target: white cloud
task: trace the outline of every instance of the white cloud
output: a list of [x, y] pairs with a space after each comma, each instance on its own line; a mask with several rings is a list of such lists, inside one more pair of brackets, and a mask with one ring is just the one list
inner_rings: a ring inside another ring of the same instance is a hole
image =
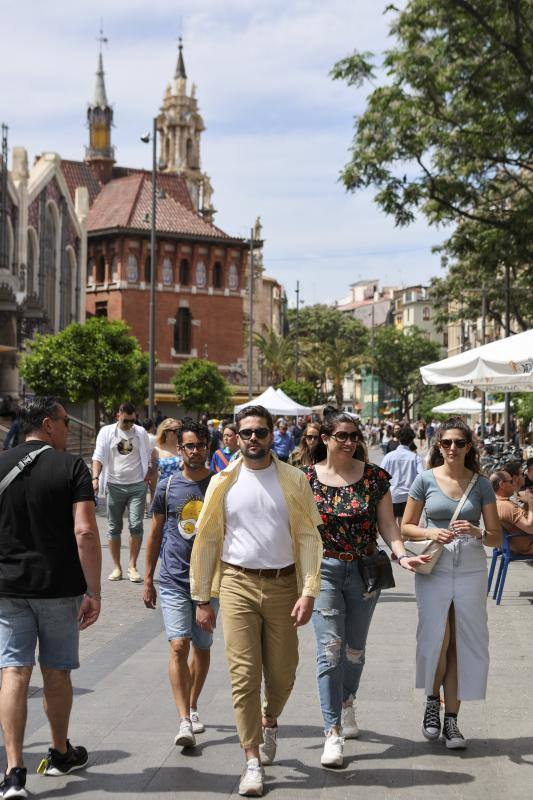
[[219, 224], [231, 233], [246, 236], [257, 214], [262, 216], [266, 241], [265, 260], [268, 271], [290, 287], [299, 278], [307, 301], [345, 296], [348, 284], [360, 276], [379, 276], [383, 282], [425, 280], [440, 270], [437, 259], [431, 254], [431, 245], [442, 238], [442, 232], [429, 230], [422, 221], [401, 231], [372, 204], [371, 192], [348, 196], [337, 180], [350, 148], [354, 114], [363, 109], [365, 90], [356, 91], [330, 79], [329, 72], [335, 61], [356, 49], [380, 52], [387, 44], [388, 19], [382, 15], [387, 0], [232, 0], [138, 0], [76, 1], [3, 0], [3, 118], [10, 126], [10, 145], [26, 145], [31, 155], [51, 149], [69, 158], [81, 158], [87, 138], [85, 108], [93, 93], [99, 21], [102, 13], [109, 42], [104, 51], [108, 97], [115, 109], [114, 142], [119, 163], [149, 167], [151, 150], [140, 143], [139, 136], [149, 125], [175, 69], [177, 36], [182, 29], [185, 43], [184, 55], [189, 79], [197, 83], [200, 108], [207, 125], [202, 148], [203, 168], [212, 176]]

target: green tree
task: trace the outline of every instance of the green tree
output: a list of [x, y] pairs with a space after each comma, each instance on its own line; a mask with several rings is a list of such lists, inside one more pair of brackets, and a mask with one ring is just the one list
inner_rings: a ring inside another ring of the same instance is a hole
[[232, 395], [231, 387], [227, 381], [220, 372], [216, 364], [205, 359], [191, 358], [178, 368], [172, 380], [178, 404], [182, 405], [188, 410], [192, 410], [198, 413], [213, 411], [221, 412], [228, 408]]
[[21, 359], [20, 372], [27, 384], [38, 394], [56, 394], [72, 402], [94, 401], [95, 425], [98, 430], [101, 412], [110, 412], [126, 400], [138, 404], [144, 402], [148, 385], [148, 355], [142, 352], [136, 338], [130, 335], [128, 326], [123, 321], [110, 321], [102, 317], [92, 317], [83, 324], [73, 323], [57, 334], [37, 335], [29, 344], [29, 350]]
[[309, 406], [313, 405], [315, 398], [315, 388], [312, 384], [305, 380], [297, 381], [291, 378], [287, 378], [279, 386], [288, 396], [296, 402], [302, 405]]
[[317, 354], [322, 360], [324, 367], [326, 378], [330, 380], [333, 385], [333, 393], [337, 407], [342, 408], [344, 399], [343, 392], [343, 383], [346, 375], [356, 369], [362, 362], [362, 356], [354, 356], [352, 343], [341, 338], [337, 338], [332, 342], [327, 342], [320, 345], [317, 349]]
[[513, 264], [531, 265], [533, 234], [532, 128], [533, 16], [531, 0], [409, 0], [401, 12], [392, 5], [387, 8], [395, 14], [390, 30], [397, 43], [380, 58], [385, 73], [378, 78], [372, 54], [357, 52], [335, 64], [333, 76], [357, 87], [369, 80], [374, 84], [363, 113], [357, 117], [351, 157], [343, 172], [343, 182], [350, 191], [375, 187], [377, 204], [400, 225], [411, 224], [420, 210], [432, 225], [470, 220], [499, 233], [498, 251], [511, 253]]
[[416, 408], [418, 416], [427, 421], [433, 419], [443, 420], [447, 419], [450, 415], [434, 414], [431, 409], [438, 405], [448, 402], [457, 398], [460, 393], [458, 387], [444, 386], [430, 386], [424, 385], [420, 390], [419, 397]]
[[269, 329], [265, 336], [254, 332], [254, 344], [262, 357], [264, 366], [269, 376], [270, 383], [274, 385], [279, 385], [283, 380], [291, 375], [293, 370], [295, 353], [294, 348], [294, 343], [289, 339], [277, 334], [274, 329]]
[[513, 399], [516, 416], [522, 419], [525, 427], [527, 427], [533, 418], [533, 393], [521, 393], [514, 396]]
[[[350, 347], [351, 355], [355, 356], [360, 355], [364, 352], [368, 339], [368, 330], [360, 321], [334, 308], [325, 305], [317, 304], [310, 306], [306, 306], [299, 310], [298, 319], [298, 332], [299, 338], [303, 343], [310, 341], [322, 343], [326, 342], [333, 344], [336, 339], [343, 339]], [[296, 310], [291, 308], [288, 312], [289, 336], [294, 339], [296, 333]]]
[[375, 329], [373, 349], [369, 351], [368, 361], [373, 364], [375, 371], [386, 384], [398, 393], [401, 405], [400, 415], [409, 418], [409, 412], [413, 405], [423, 393], [424, 389], [420, 376], [419, 367], [439, 359], [440, 349], [437, 344], [429, 340], [424, 332], [415, 327], [402, 330], [394, 326], [382, 326]]

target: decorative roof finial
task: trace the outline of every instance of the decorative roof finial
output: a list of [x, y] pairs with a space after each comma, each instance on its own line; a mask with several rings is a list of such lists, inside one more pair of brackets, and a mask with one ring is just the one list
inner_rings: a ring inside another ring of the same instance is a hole
[[181, 35], [178, 40], [178, 46], [179, 52], [176, 70], [175, 78], [181, 78], [185, 79], [187, 78], [183, 56], [182, 49], [183, 51], [182, 37], [181, 39]]
[[101, 19], [99, 35], [96, 39], [99, 43], [98, 70], [97, 68], [96, 79], [95, 92], [92, 107], [96, 107], [104, 109], [108, 107], [108, 103], [106, 93], [104, 75], [102, 50], [104, 44], [107, 44], [108, 40], [103, 34], [103, 19]]

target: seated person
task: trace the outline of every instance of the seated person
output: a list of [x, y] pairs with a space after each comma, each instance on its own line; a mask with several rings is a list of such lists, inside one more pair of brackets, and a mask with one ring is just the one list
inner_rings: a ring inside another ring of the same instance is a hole
[[533, 458], [528, 458], [526, 464], [526, 472], [524, 473], [525, 483], [524, 487], [526, 490], [533, 489]]
[[511, 534], [524, 533], [525, 535], [511, 537], [509, 541], [511, 550], [518, 555], [533, 555], [533, 492], [528, 490], [523, 494], [527, 498], [522, 507], [517, 505], [511, 500], [515, 488], [513, 478], [507, 471], [502, 470], [494, 473], [490, 476], [490, 481], [495, 492], [498, 515], [504, 530]]

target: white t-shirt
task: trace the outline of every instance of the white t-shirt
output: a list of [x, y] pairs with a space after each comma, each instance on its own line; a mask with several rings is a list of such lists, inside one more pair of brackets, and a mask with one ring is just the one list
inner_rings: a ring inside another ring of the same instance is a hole
[[224, 502], [226, 529], [223, 549], [222, 560], [228, 563], [253, 569], [272, 568], [278, 569], [295, 563], [289, 525], [289, 516], [284, 496], [278, 480], [276, 466], [272, 462], [268, 468], [260, 470], [253, 470], [242, 465], [238, 478], [226, 494]]
[[113, 484], [126, 485], [142, 482], [144, 478], [142, 467], [139, 445], [139, 439], [135, 431], [124, 431], [117, 425], [115, 432], [110, 444], [110, 457], [108, 478], [108, 482]]

